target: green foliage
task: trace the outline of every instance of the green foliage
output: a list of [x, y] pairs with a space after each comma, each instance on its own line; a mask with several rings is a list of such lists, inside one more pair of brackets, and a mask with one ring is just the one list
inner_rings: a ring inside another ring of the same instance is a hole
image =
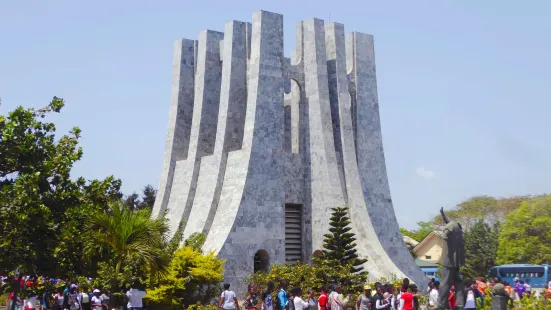
[[142, 196], [141, 201], [139, 195], [135, 192], [125, 197], [124, 202], [133, 210], [152, 210], [156, 197], [156, 190], [150, 185], [148, 185], [143, 188], [142, 192]]
[[128, 287], [135, 283], [143, 283], [145, 276], [148, 272], [154, 274], [161, 274], [166, 271], [170, 259], [165, 251], [169, 243], [166, 236], [168, 231], [165, 218], [151, 219], [149, 210], [140, 210], [134, 211], [120, 200], [114, 200], [108, 203], [109, 209], [105, 212], [98, 212], [90, 214], [87, 219], [84, 231], [87, 252], [107, 251], [112, 259], [102, 266], [99, 273], [105, 277], [110, 279], [111, 287], [114, 291], [117, 287]]
[[497, 254], [499, 226], [497, 224], [492, 227], [481, 219], [472, 226], [470, 230], [466, 231], [464, 235], [465, 249], [466, 249], [465, 258], [465, 266], [461, 268], [461, 272], [465, 277], [473, 279], [477, 277], [486, 275], [489, 269], [494, 266]]
[[[508, 304], [515, 306], [511, 309], [534, 310], [551, 310], [551, 300], [544, 298], [528, 297], [524, 297], [520, 300], [517, 300]], [[480, 301], [477, 302], [477, 309], [484, 310], [492, 310], [491, 306], [492, 304], [492, 296], [489, 294], [487, 294], [484, 299], [484, 306], [482, 306]]]
[[216, 257], [213, 253], [204, 254], [197, 250], [189, 247], [183, 247], [176, 252], [168, 270], [168, 275], [159, 281], [159, 285], [153, 289], [149, 291], [145, 298], [147, 309], [157, 310], [158, 309], [184, 309], [190, 306], [198, 303], [203, 304], [207, 303], [213, 296], [217, 296], [221, 291], [219, 284], [223, 279], [223, 266], [224, 262]]
[[121, 278], [120, 275], [115, 272], [115, 263], [113, 259], [107, 258], [103, 261], [98, 262], [97, 271], [97, 275], [92, 279], [91, 286], [95, 288], [100, 288], [101, 290], [114, 291], [121, 287], [120, 282]]
[[333, 212], [329, 223], [330, 227], [329, 229], [330, 233], [324, 235], [324, 242], [323, 259], [334, 265], [342, 264], [343, 265], [350, 266], [350, 273], [364, 272], [362, 266], [368, 259], [359, 258], [357, 253], [354, 233], [350, 232], [352, 228], [350, 226], [349, 228], [350, 220], [348, 216], [348, 209], [344, 207], [331, 208]]
[[419, 242], [425, 238], [430, 232], [432, 232], [435, 228], [432, 222], [428, 222], [421, 221], [417, 222], [418, 228], [414, 230], [408, 230], [403, 228], [399, 228], [402, 234], [411, 238], [418, 242]]
[[187, 310], [219, 310], [219, 309], [218, 305], [208, 304], [207, 305], [203, 305], [199, 303], [196, 304], [188, 306]]
[[184, 242], [184, 246], [193, 248], [194, 249], [198, 251], [202, 251], [202, 248], [206, 240], [206, 234], [196, 232], [189, 236]]
[[539, 264], [549, 263], [551, 260], [551, 228], [551, 195], [545, 195], [533, 199], [525, 200], [520, 207], [508, 215], [499, 235], [498, 259], [497, 260], [498, 264], [518, 263]]
[[61, 98], [54, 97], [49, 105], [39, 110], [18, 108], [6, 116], [0, 116], [0, 254], [0, 273], [6, 273], [19, 267], [22, 272], [28, 274], [71, 276], [93, 268], [90, 260], [82, 260], [83, 245], [79, 232], [82, 227], [84, 218], [92, 209], [81, 207], [86, 204], [94, 205], [98, 202], [120, 197], [120, 181], [110, 177], [102, 181], [95, 180], [87, 182], [82, 178], [70, 179], [70, 172], [75, 162], [81, 159], [83, 152], [78, 143], [81, 134], [79, 127], [74, 127], [67, 136], [55, 137], [55, 124], [42, 120], [51, 113], [59, 113], [65, 104]]
[[[529, 196], [521, 196], [506, 198], [496, 198], [488, 196], [475, 196], [459, 204], [451, 210], [446, 210], [446, 214], [449, 218], [461, 223], [465, 230], [469, 230], [471, 226], [480, 220], [483, 220], [491, 225], [493, 225], [499, 222], [503, 222], [508, 214], [517, 209], [524, 200], [531, 199]], [[436, 225], [443, 225], [443, 221], [441, 215], [434, 216], [433, 223]]]
[[121, 292], [114, 292], [110, 297], [109, 304], [112, 309], [116, 309], [120, 307], [122, 307], [126, 305], [126, 297], [125, 293]]
[[170, 241], [165, 252], [172, 256], [178, 249], [183, 239], [184, 226], [184, 222], [180, 222], [180, 223], [174, 235]]
[[319, 292], [322, 287], [333, 284], [342, 284], [344, 292], [361, 292], [366, 282], [367, 278], [367, 274], [354, 274], [349, 271], [354, 267], [350, 264], [341, 264], [325, 260], [322, 258], [314, 258], [314, 262], [312, 265], [296, 263], [292, 265], [288, 264], [284, 265], [272, 265], [269, 272], [262, 272], [254, 273], [248, 276], [245, 281], [247, 284], [252, 283], [263, 291], [267, 286], [267, 281], [272, 280], [277, 285], [280, 280], [287, 280], [290, 288], [298, 287], [303, 288], [303, 293], [306, 294], [306, 290], [311, 288]]

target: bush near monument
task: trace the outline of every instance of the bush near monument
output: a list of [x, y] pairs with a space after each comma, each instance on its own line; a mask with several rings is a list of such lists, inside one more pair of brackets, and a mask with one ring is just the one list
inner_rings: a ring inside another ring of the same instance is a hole
[[173, 258], [168, 271], [168, 275], [159, 281], [158, 286], [149, 291], [144, 300], [148, 309], [155, 310], [185, 309], [189, 306], [196, 304], [207, 304], [222, 291], [220, 285], [223, 279], [223, 266], [224, 262], [211, 253], [205, 255], [196, 249], [189, 247], [183, 247], [176, 252]]
[[313, 289], [318, 292], [325, 286], [338, 283], [343, 285], [343, 290], [347, 292], [357, 291], [361, 291], [366, 282], [366, 275], [356, 275], [349, 272], [352, 267], [350, 264], [335, 264], [316, 257], [312, 265], [299, 263], [295, 264], [277, 265], [272, 265], [269, 272], [260, 272], [251, 274], [246, 278], [245, 283], [249, 284], [253, 284], [263, 290], [267, 287], [267, 282], [271, 280], [278, 286], [279, 280], [287, 280], [289, 283], [289, 288], [298, 287], [302, 287], [305, 295], [307, 289]]

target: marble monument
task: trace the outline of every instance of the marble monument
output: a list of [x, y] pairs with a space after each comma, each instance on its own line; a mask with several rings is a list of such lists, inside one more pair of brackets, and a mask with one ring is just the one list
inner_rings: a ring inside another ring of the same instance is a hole
[[252, 22], [229, 21], [222, 32], [209, 30], [201, 31], [198, 40], [181, 39], [176, 41], [174, 49], [172, 95], [169, 112], [168, 132], [159, 189], [152, 216], [167, 216], [172, 234], [183, 224], [184, 239], [196, 232], [204, 232], [207, 236], [203, 251], [213, 251], [225, 261], [225, 282], [230, 282], [234, 291], [243, 291], [243, 278], [254, 271], [265, 270], [272, 264], [301, 261], [308, 262], [322, 249], [323, 234], [327, 233], [331, 207], [347, 206], [357, 240], [358, 254], [368, 259], [365, 267], [373, 278], [395, 276], [399, 278], [407, 277], [423, 288], [428, 280], [417, 266], [405, 245], [396, 220], [389, 189], [382, 142], [377, 91], [373, 36], [356, 32], [346, 35], [343, 24], [314, 19], [298, 22], [296, 29], [296, 47], [290, 58], [284, 57], [283, 15], [261, 11], [253, 14]]

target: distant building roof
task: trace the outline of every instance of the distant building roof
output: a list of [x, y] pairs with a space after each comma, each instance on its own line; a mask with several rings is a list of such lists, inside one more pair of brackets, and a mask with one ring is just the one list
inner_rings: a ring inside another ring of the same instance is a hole
[[434, 237], [443, 238], [443, 233], [439, 231], [432, 231], [422, 240], [414, 247], [413, 251], [415, 252], [415, 249], [419, 248], [429, 240]]
[[439, 266], [438, 264], [426, 261], [416, 258], [415, 261], [416, 265], [421, 268], [438, 268]]
[[416, 246], [419, 242], [412, 238], [408, 236], [404, 235], [403, 234], [403, 239], [405, 243], [409, 245]]

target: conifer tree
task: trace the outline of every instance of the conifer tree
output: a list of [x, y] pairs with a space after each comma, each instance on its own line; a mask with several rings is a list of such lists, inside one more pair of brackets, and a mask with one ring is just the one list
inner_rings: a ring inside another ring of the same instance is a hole
[[354, 233], [350, 232], [352, 228], [349, 227], [350, 221], [348, 214], [348, 208], [344, 207], [339, 207], [330, 209], [333, 211], [330, 219], [329, 228], [330, 233], [324, 235], [325, 239], [324, 238], [323, 251], [325, 260], [337, 262], [341, 264], [349, 264], [351, 267], [351, 273], [364, 273], [362, 265], [368, 260], [358, 257], [357, 253]]

